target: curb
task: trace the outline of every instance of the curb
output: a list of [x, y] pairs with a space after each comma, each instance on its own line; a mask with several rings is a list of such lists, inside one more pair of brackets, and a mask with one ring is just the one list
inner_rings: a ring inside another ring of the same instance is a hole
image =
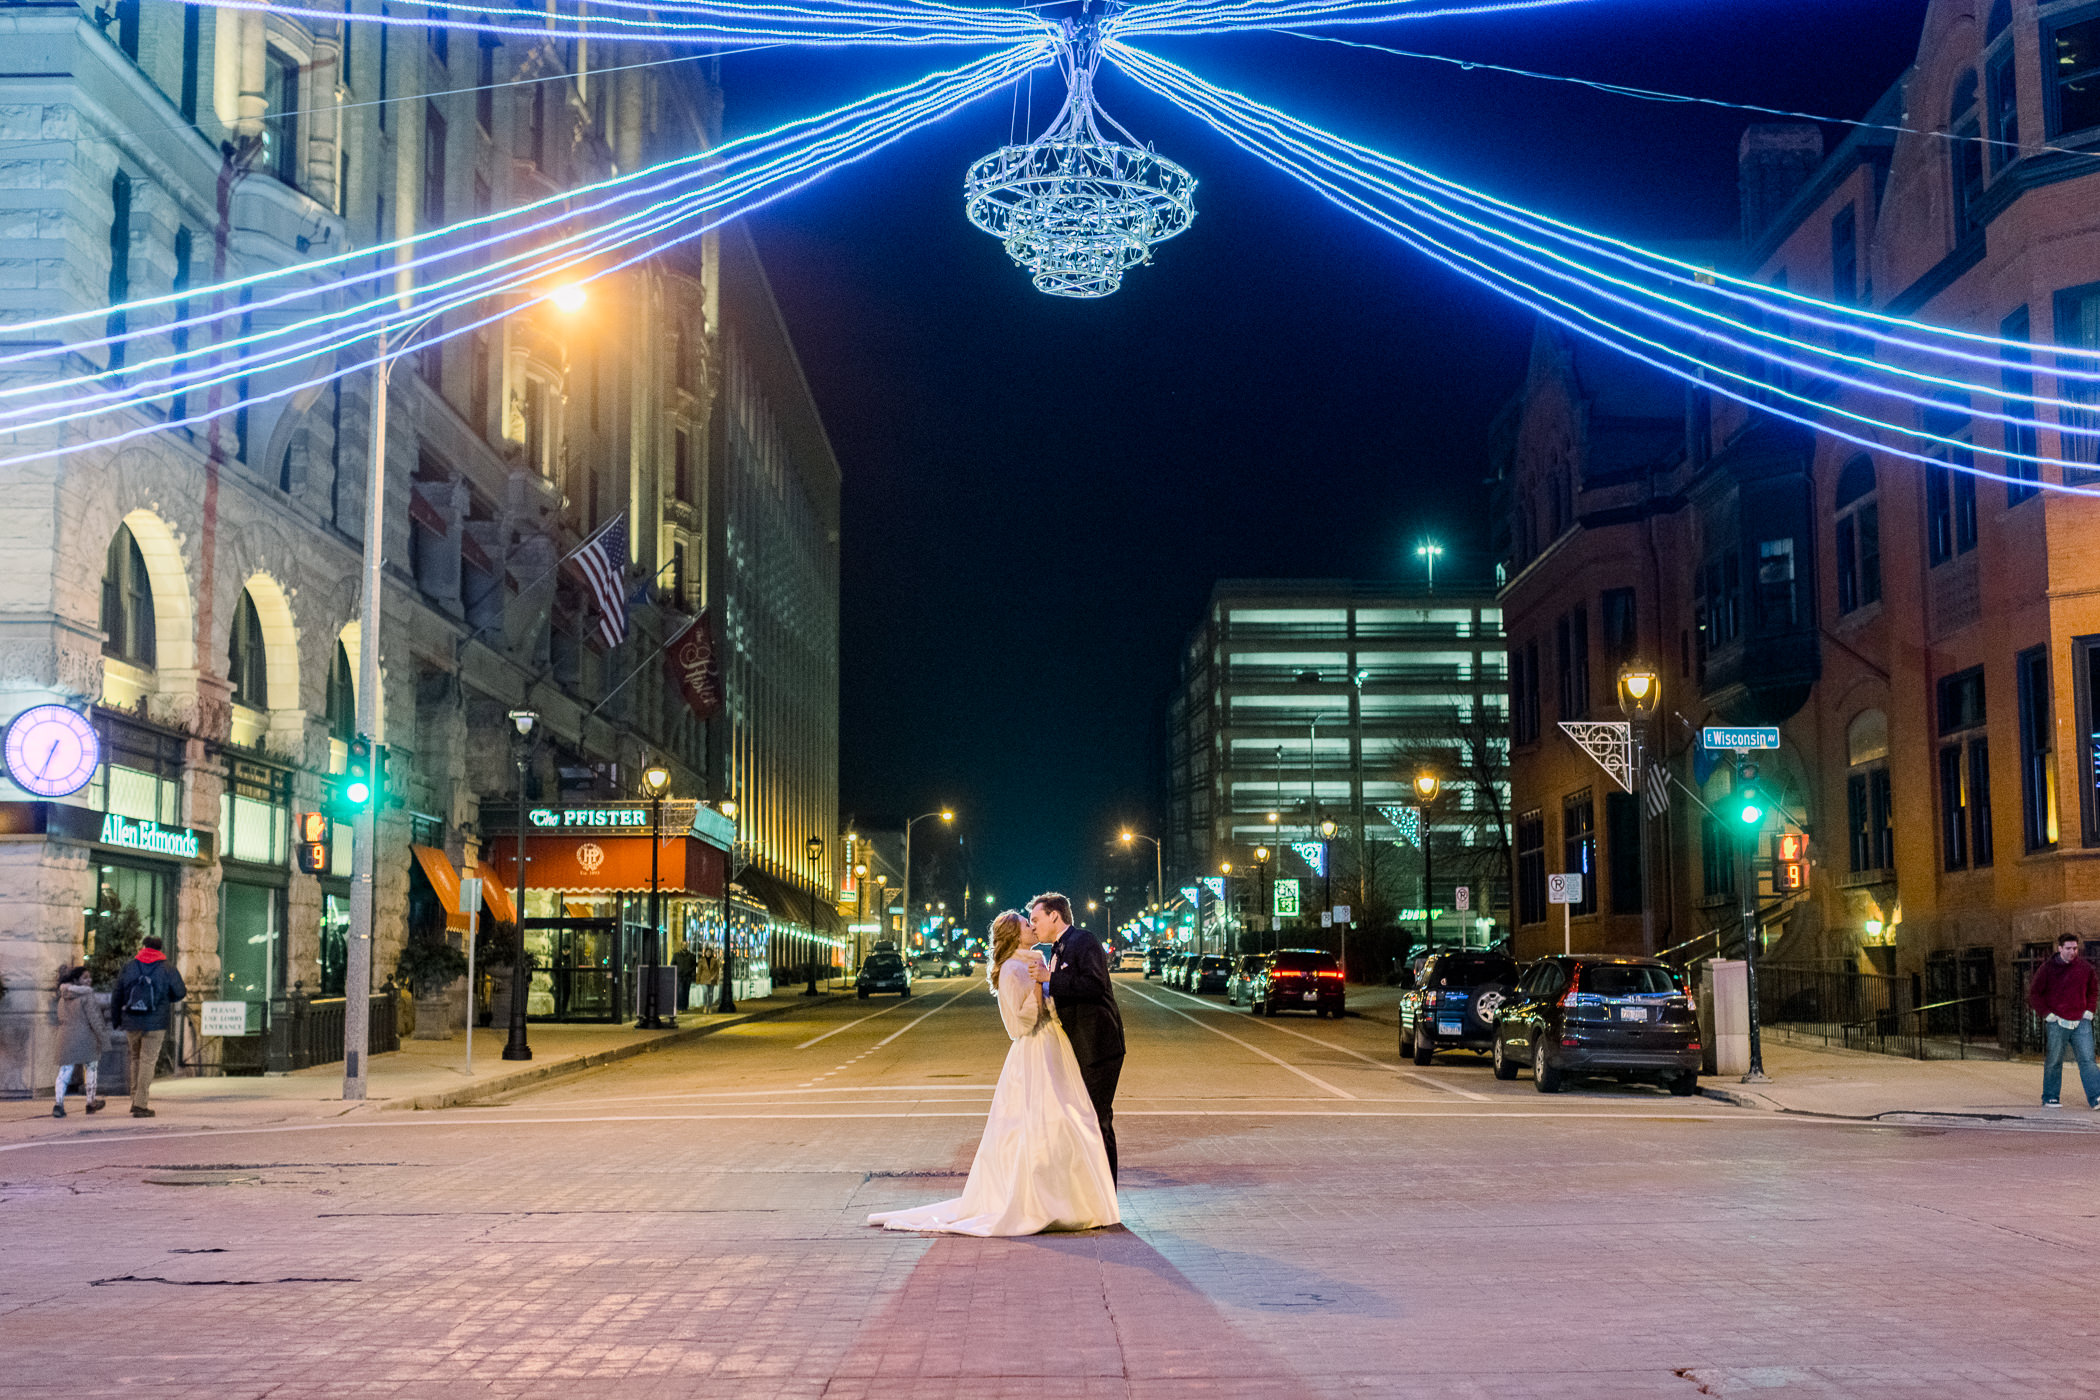
[[795, 1004], [742, 1013], [714, 1023], [676, 1029], [647, 1040], [539, 1064], [458, 1088], [385, 1100], [374, 1106], [383, 1111], [427, 1111], [467, 1105], [476, 1101], [693, 1041], [735, 1026], [780, 1016], [796, 1010], [844, 999], [841, 992]]
[[1790, 1112], [1784, 1106], [1762, 1095], [1746, 1090], [1714, 1087], [1702, 1081], [1698, 1089], [1698, 1094], [1735, 1106], [1769, 1112]]

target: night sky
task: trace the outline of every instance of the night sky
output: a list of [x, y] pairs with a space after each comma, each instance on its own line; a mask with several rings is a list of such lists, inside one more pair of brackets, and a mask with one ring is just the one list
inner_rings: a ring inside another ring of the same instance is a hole
[[[841, 812], [872, 824], [954, 803], [980, 889], [1013, 903], [1047, 887], [1081, 895], [1118, 876], [1108, 850], [1120, 821], [1160, 832], [1164, 701], [1212, 583], [1222, 577], [1418, 577], [1413, 543], [1430, 534], [1447, 544], [1446, 571], [1486, 578], [1485, 428], [1520, 382], [1531, 324], [1517, 309], [1410, 253], [1103, 66], [1101, 106], [1198, 178], [1196, 222], [1103, 301], [1048, 298], [962, 215], [961, 177], [969, 162], [1007, 142], [1015, 117], [1001, 93], [758, 215], [752, 226], [844, 472]], [[1542, 211], [1646, 242], [1734, 235], [1736, 143], [1750, 112], [1632, 100], [1592, 90], [1267, 34], [1152, 41], [1155, 52], [1298, 116]], [[1362, 42], [1734, 101], [1857, 117], [1913, 56], [1924, 0], [1602, 0], [1559, 10], [1326, 31]], [[964, 60], [964, 50], [914, 54], [765, 52], [723, 59], [729, 133], [759, 129]], [[1033, 135], [1062, 96], [1048, 70], [1035, 77]]]

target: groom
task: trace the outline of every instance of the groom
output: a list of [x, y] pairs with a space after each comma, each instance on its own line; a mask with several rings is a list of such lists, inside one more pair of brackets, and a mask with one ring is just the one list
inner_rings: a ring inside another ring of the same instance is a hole
[[1102, 945], [1093, 933], [1072, 925], [1070, 901], [1061, 894], [1045, 893], [1029, 904], [1030, 927], [1036, 940], [1055, 944], [1049, 965], [1036, 967], [1033, 976], [1045, 985], [1070, 1043], [1097, 1118], [1113, 1179], [1119, 1162], [1113, 1123], [1113, 1102], [1125, 1054], [1123, 1030]]

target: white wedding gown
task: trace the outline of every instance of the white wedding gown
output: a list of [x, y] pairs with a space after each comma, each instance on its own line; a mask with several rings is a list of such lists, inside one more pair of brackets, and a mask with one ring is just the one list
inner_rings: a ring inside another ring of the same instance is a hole
[[1052, 1230], [1078, 1230], [1117, 1224], [1120, 1216], [1102, 1137], [1070, 1043], [1030, 972], [1043, 961], [1040, 953], [1030, 950], [1005, 962], [998, 971], [998, 1008], [1012, 1042], [996, 1087], [987, 1121], [961, 1197], [924, 1206], [870, 1214], [868, 1222], [896, 1230], [929, 1231], [980, 1236], [1016, 1236]]

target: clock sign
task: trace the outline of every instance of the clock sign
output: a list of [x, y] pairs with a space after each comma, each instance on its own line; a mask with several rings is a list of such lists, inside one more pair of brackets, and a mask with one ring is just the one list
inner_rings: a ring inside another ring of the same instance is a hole
[[4, 746], [7, 773], [17, 786], [40, 796], [55, 798], [70, 795], [87, 785], [101, 760], [100, 741], [87, 719], [63, 705], [47, 704], [25, 710], [8, 725]]

